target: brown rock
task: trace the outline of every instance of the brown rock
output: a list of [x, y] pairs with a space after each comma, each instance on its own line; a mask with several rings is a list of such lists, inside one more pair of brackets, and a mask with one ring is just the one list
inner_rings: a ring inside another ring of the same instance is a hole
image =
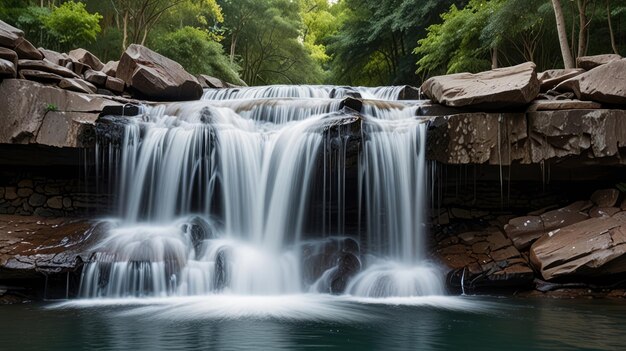
[[[54, 114], [49, 107], [53, 106], [58, 112], [71, 111], [78, 114], [82, 112], [93, 114], [95, 119], [105, 106], [120, 106], [124, 103], [112, 101], [96, 95], [87, 95], [40, 84], [32, 81], [17, 79], [8, 79], [0, 82], [0, 126], [0, 143], [19, 144], [35, 143], [40, 140], [39, 144], [47, 145], [38, 135], [49, 129], [55, 133], [66, 135], [68, 137], [60, 137], [53, 140], [64, 140], [58, 147], [75, 147], [83, 142], [81, 135], [81, 128], [75, 128], [72, 121], [72, 128], [64, 129], [58, 120], [46, 120]], [[73, 115], [71, 119], [80, 125], [92, 126], [93, 123], [81, 116]], [[59, 82], [63, 77], [57, 76]], [[38, 73], [49, 74], [44, 72], [34, 71]]]
[[131, 44], [122, 56], [116, 73], [116, 77], [122, 79], [138, 97], [162, 101], [197, 100], [202, 96], [203, 91], [201, 86], [193, 76], [184, 70], [182, 66], [174, 61], [163, 56], [141, 45]]
[[586, 71], [583, 69], [554, 69], [538, 73], [538, 79], [540, 82], [540, 91], [543, 92], [554, 89], [558, 84], [566, 80], [574, 77]]
[[557, 231], [545, 235], [535, 242], [530, 249], [530, 258], [532, 263], [541, 273], [544, 279], [552, 279], [557, 277], [574, 275], [591, 276], [626, 272], [626, 262], [624, 255], [626, 251], [626, 223], [610, 216], [601, 218], [593, 218], [562, 228]]
[[120, 94], [124, 92], [125, 84], [125, 82], [121, 79], [116, 78], [114, 77], [108, 76], [105, 85], [106, 89], [107, 89], [115, 93], [116, 93]]
[[577, 66], [578, 67], [588, 71], [599, 66], [615, 61], [621, 60], [623, 58], [619, 55], [615, 54], [602, 54], [604, 55], [599, 55], [578, 57], [576, 60]]
[[11, 62], [7, 60], [0, 58], [0, 79], [3, 78], [14, 78], [17, 76], [17, 72], [14, 64]]
[[57, 84], [60, 88], [78, 92], [88, 94], [94, 93], [98, 90], [94, 85], [86, 81], [81, 79], [71, 78], [64, 78]]
[[43, 54], [45, 60], [61, 66], [65, 66], [67, 58], [68, 57], [64, 54], [51, 50], [39, 47], [41, 48], [37, 49]]
[[14, 49], [20, 59], [24, 59], [41, 60], [44, 58], [43, 54], [27, 40], [22, 38]]
[[615, 189], [601, 189], [603, 190], [598, 190], [593, 193], [590, 200], [599, 207], [613, 207], [617, 202], [618, 198], [620, 194], [619, 190]]
[[97, 86], [105, 86], [107, 79], [108, 76], [104, 73], [100, 71], [96, 71], [91, 69], [86, 70], [84, 73], [85, 80]]
[[530, 246], [532, 242], [545, 234], [546, 232], [542, 219], [538, 216], [526, 216], [515, 218], [510, 220], [508, 224], [503, 227], [506, 234], [512, 241], [515, 247], [520, 250], [524, 249]]
[[528, 112], [543, 111], [560, 110], [589, 109], [599, 109], [603, 106], [599, 103], [591, 101], [587, 101], [573, 100], [566, 99], [564, 100], [536, 100], [531, 103], [527, 110]]
[[589, 216], [593, 218], [606, 217], [611, 217], [620, 212], [620, 209], [616, 207], [598, 207], [596, 206], [589, 210]]
[[99, 115], [98, 113], [64, 112], [54, 111], [49, 111], [45, 116], [38, 131], [35, 142], [38, 144], [56, 147], [86, 147], [91, 146], [91, 140], [84, 137], [86, 135], [93, 136], [93, 133], [87, 132], [95, 123]]
[[497, 69], [476, 74], [462, 73], [430, 78], [422, 85], [421, 89], [424, 94], [434, 101], [444, 105], [456, 107], [467, 106], [495, 109], [518, 105], [526, 105], [536, 98], [539, 92], [540, 86], [535, 69], [535, 64], [530, 62], [515, 66]]
[[24, 37], [24, 32], [19, 29], [12, 26], [3, 21], [0, 20], [0, 46], [11, 48], [14, 48], [18, 44], [20, 39]]
[[589, 100], [612, 104], [626, 104], [626, 58], [620, 60], [611, 62], [595, 68], [582, 74], [561, 83], [554, 89], [561, 92], [572, 92], [581, 100]]
[[545, 230], [550, 231], [576, 223], [586, 220], [589, 217], [583, 211], [591, 207], [589, 203], [585, 201], [578, 201], [566, 207], [544, 213], [540, 216], [544, 224]]
[[80, 48], [70, 51], [68, 55], [74, 60], [86, 65], [90, 67], [91, 69], [99, 71], [104, 67], [103, 63], [94, 55], [85, 49]]
[[118, 67], [119, 61], [108, 61], [103, 67], [101, 71], [104, 73], [109, 76], [114, 77], [116, 76], [116, 72]]
[[15, 66], [17, 69], [18, 57], [16, 52], [10, 49], [2, 47], [0, 47], [0, 59], [3, 59], [8, 61], [14, 64], [14, 68]]
[[19, 71], [19, 77], [22, 79], [33, 80], [38, 82], [49, 83], [58, 83], [64, 78], [59, 75], [53, 73], [27, 69], [23, 69]]
[[62, 66], [58, 65], [46, 60], [18, 60], [18, 66], [20, 70], [34, 70], [52, 73], [63, 77], [70, 78], [78, 78], [79, 76], [70, 70]]
[[63, 207], [63, 200], [62, 196], [56, 196], [49, 198], [46, 204], [47, 204], [48, 207], [55, 209], [62, 209]]

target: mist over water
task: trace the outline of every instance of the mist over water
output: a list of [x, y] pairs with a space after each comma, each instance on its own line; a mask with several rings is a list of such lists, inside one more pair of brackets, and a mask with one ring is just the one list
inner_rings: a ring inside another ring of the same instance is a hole
[[[363, 88], [320, 86], [270, 86], [206, 91], [203, 100], [149, 107], [142, 116], [118, 121], [123, 131], [117, 140], [101, 140], [98, 147], [102, 170], [108, 166], [118, 199], [118, 217], [111, 221], [111, 229], [83, 271], [80, 291], [81, 297], [104, 299], [138, 297], [154, 299], [193, 296], [217, 296], [229, 301], [250, 302], [259, 297], [332, 294], [374, 298], [435, 296], [444, 294], [441, 274], [433, 264], [425, 261], [423, 249], [426, 232], [424, 213], [427, 184], [425, 153], [426, 125], [416, 116], [419, 103], [396, 101], [403, 87]], [[297, 311], [299, 306], [309, 311], [324, 310], [317, 306], [339, 298], [328, 296], [290, 305]], [[356, 94], [366, 99], [361, 112], [342, 107], [342, 98]], [[228, 296], [246, 296], [248, 300], [229, 300]]]

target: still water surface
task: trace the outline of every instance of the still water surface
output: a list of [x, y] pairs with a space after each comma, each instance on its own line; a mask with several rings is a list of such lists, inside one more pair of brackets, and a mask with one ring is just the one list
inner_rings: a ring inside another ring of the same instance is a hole
[[0, 306], [0, 350], [188, 350], [208, 349], [225, 350], [278, 350], [311, 349], [367, 350], [626, 350], [626, 302], [617, 299], [603, 301], [456, 297], [434, 297], [375, 300], [317, 295], [303, 295], [270, 297], [218, 296], [140, 300], [83, 300], [67, 302]]

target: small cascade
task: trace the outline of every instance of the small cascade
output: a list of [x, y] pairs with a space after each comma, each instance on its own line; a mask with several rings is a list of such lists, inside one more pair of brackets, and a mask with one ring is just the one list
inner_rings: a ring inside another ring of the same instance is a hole
[[[382, 101], [396, 100], [402, 87], [376, 88], [357, 88], [322, 86], [274, 86], [207, 90], [202, 101], [175, 103], [146, 108], [140, 117], [110, 118], [109, 123], [119, 129], [119, 133], [106, 132], [97, 147], [98, 169], [113, 182], [118, 199], [118, 218], [112, 220], [109, 234], [94, 250], [94, 254], [83, 270], [80, 294], [85, 297], [158, 297], [214, 294], [277, 295], [309, 292], [340, 293], [373, 297], [434, 295], [443, 293], [439, 274], [435, 267], [425, 262], [423, 250], [426, 227], [423, 211], [427, 187], [425, 163], [425, 125], [416, 117], [419, 104]], [[350, 91], [367, 98], [360, 113], [340, 107], [342, 99]]]

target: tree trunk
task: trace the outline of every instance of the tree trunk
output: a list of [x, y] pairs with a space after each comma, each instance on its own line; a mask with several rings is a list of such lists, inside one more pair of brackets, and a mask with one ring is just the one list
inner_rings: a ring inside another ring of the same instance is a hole
[[494, 69], [498, 68], [498, 52], [497, 48], [493, 48], [491, 51], [491, 59], [492, 63], [491, 64], [491, 68]]
[[586, 17], [587, 0], [577, 0], [578, 9], [579, 15], [579, 23], [578, 46], [577, 57], [581, 57], [586, 55], [587, 48], [588, 30], [587, 15]]
[[128, 12], [129, 11], [125, 12], [123, 19], [123, 39], [122, 50], [125, 51], [127, 47], [128, 33]]
[[610, 0], [606, 0], [606, 6], [608, 23], [611, 45], [614, 53], [618, 55], [619, 55], [619, 51], [618, 51], [612, 26], [611, 16], [610, 9]]
[[564, 17], [560, 0], [552, 0], [552, 2], [555, 14], [558, 34], [560, 46], [563, 58], [564, 67], [566, 69], [575, 67], [572, 55], [570, 50], [568, 46], [568, 42], [566, 30]]

